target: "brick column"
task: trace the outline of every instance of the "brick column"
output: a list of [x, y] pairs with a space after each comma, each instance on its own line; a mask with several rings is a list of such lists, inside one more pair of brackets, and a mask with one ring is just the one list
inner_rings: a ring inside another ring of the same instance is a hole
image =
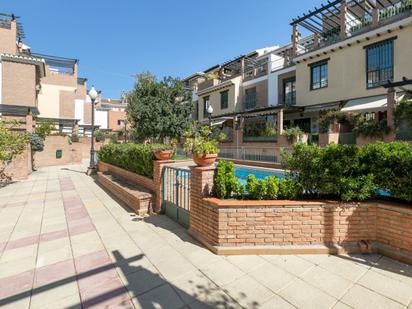
[[299, 37], [299, 34], [297, 29], [297, 25], [295, 23], [292, 28], [292, 54], [291, 56], [292, 58], [296, 56], [297, 54], [297, 49]]
[[375, 0], [373, 4], [372, 15], [372, 25], [373, 27], [377, 27], [379, 22], [379, 10], [377, 6], [376, 0]]
[[167, 165], [171, 164], [176, 162], [173, 160], [167, 160], [159, 161], [161, 160], [157, 160], [153, 161], [153, 177], [155, 193], [155, 199], [153, 207], [154, 212], [156, 213], [160, 213], [162, 209], [162, 205], [163, 187], [162, 185], [163, 181], [162, 176], [163, 178], [163, 168]]
[[283, 109], [280, 109], [277, 114], [277, 133], [278, 137], [282, 135], [283, 135]]
[[394, 111], [396, 103], [396, 92], [394, 88], [390, 88], [388, 89], [387, 98], [387, 124], [391, 131], [389, 134], [390, 136], [389, 140], [390, 139], [394, 140], [395, 138], [395, 130]]
[[213, 182], [215, 171], [215, 166], [207, 167], [199, 167], [195, 166], [190, 168], [191, 172], [190, 185], [190, 210], [189, 214], [190, 218], [190, 227], [189, 232], [196, 238], [206, 245], [210, 244], [217, 245], [218, 222], [215, 218], [212, 208], [206, 205], [203, 199], [210, 196], [213, 188]]
[[345, 0], [341, 0], [340, 15], [340, 25], [341, 29], [340, 34], [341, 39], [343, 40], [347, 38], [347, 29], [346, 25], [347, 17], [347, 1]]

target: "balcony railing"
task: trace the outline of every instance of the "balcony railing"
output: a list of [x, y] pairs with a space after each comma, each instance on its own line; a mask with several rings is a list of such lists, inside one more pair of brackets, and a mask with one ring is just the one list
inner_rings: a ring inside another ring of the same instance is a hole
[[379, 11], [379, 21], [382, 22], [404, 14], [410, 13], [412, 9], [412, 4], [405, 2], [401, 2], [394, 5], [383, 9]]

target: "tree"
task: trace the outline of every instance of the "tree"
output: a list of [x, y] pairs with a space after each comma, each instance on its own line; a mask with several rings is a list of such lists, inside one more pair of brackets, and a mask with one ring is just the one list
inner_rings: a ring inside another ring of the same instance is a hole
[[13, 128], [17, 128], [21, 125], [16, 121], [6, 121], [0, 120], [0, 185], [7, 182], [11, 180], [11, 178], [5, 174], [5, 170], [8, 164], [19, 155], [24, 151], [28, 142], [28, 135], [25, 133], [14, 131]]
[[191, 97], [191, 92], [187, 90], [181, 80], [170, 77], [165, 77], [162, 81], [157, 81], [156, 77], [147, 71], [138, 75], [134, 90], [127, 94], [128, 110], [128, 115], [132, 130], [131, 135], [133, 139], [140, 142], [148, 140], [155, 141], [163, 141], [165, 137], [172, 138], [177, 138], [182, 136], [190, 128], [192, 121], [190, 116], [193, 111], [193, 107]]

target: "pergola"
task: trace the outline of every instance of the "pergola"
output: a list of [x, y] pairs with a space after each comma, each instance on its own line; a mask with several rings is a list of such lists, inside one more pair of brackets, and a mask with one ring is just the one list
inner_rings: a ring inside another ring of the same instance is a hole
[[299, 16], [292, 20], [291, 25], [293, 27], [292, 38], [292, 42], [293, 48], [296, 54], [300, 38], [300, 34], [297, 26], [301, 26], [310, 32], [313, 39], [313, 49], [344, 39], [353, 31], [360, 29], [366, 26], [377, 26], [379, 21], [379, 12], [383, 9], [400, 4], [403, 0], [334, 0], [332, 1], [328, 0], [327, 3], [308, 11], [309, 12]]
[[51, 68], [52, 68], [58, 71], [58, 72], [71, 74], [74, 73], [76, 64], [78, 64], [79, 60], [78, 59], [68, 58], [61, 57], [48, 55], [35, 53], [32, 53], [32, 56], [38, 57], [44, 59], [46, 64]]

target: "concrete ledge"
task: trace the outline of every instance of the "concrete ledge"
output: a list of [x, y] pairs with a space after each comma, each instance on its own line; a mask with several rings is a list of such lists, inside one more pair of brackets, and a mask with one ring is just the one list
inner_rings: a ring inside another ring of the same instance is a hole
[[97, 172], [97, 182], [100, 184], [122, 201], [129, 207], [137, 214], [141, 216], [146, 215], [151, 213], [153, 196], [149, 191], [145, 189], [118, 177], [108, 174], [104, 174], [101, 172]]
[[[218, 255], [280, 255], [303, 254], [348, 254], [361, 253], [360, 246], [356, 243], [334, 244], [310, 245], [299, 245], [271, 246], [227, 246], [229, 247], [213, 245], [205, 238], [200, 234], [193, 230], [189, 229], [189, 234], [201, 243], [212, 252]], [[372, 250], [375, 253], [379, 251], [379, 244], [373, 243]]]

